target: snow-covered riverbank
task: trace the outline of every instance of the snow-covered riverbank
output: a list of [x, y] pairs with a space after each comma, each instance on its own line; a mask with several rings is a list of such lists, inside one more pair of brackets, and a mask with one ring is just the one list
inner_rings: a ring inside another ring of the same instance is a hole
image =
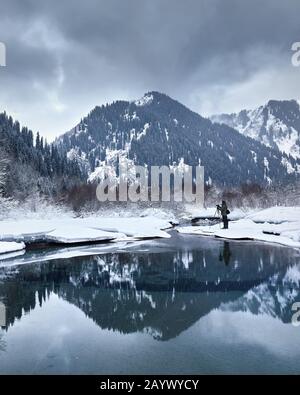
[[7, 253], [25, 248], [25, 244], [41, 242], [47, 243], [68, 244], [119, 241], [139, 239], [158, 238], [169, 238], [170, 236], [165, 230], [172, 227], [171, 223], [167, 220], [149, 216], [150, 217], [137, 217], [123, 218], [113, 217], [109, 218], [99, 217], [50, 219], [38, 219], [9, 220], [0, 222], [0, 253]]
[[[0, 250], [1, 260], [6, 253], [17, 253], [25, 249], [25, 244], [40, 243], [51, 243], [71, 246], [75, 244], [104, 242], [108, 243], [125, 242], [136, 240], [158, 238], [167, 238], [171, 237], [167, 231], [174, 222], [174, 217], [169, 216], [165, 212], [161, 214], [129, 217], [118, 216], [114, 217], [90, 216], [82, 218], [73, 218], [69, 216], [56, 217], [52, 219], [8, 219], [0, 222]], [[252, 240], [280, 244], [300, 249], [300, 207], [273, 207], [268, 209], [251, 211], [241, 210], [235, 210], [230, 214], [231, 219], [228, 231], [221, 229], [221, 224], [210, 225], [207, 223], [200, 226], [180, 226], [176, 228], [179, 233], [222, 238], [232, 240]], [[193, 214], [181, 221], [191, 220], [198, 216], [210, 216], [214, 215], [214, 208], [203, 210], [195, 210]]]
[[[184, 234], [190, 234], [202, 236], [208, 236], [234, 240], [253, 240], [279, 244], [297, 248], [300, 248], [300, 207], [281, 207], [277, 206], [268, 209], [257, 211], [243, 215], [243, 218], [231, 221], [227, 230], [221, 229], [221, 224], [196, 226], [177, 227], [177, 232]], [[212, 212], [212, 209], [207, 212]]]

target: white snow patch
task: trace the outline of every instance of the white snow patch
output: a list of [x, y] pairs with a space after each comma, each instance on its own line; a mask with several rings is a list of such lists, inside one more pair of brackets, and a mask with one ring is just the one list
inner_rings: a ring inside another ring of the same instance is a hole
[[254, 162], [257, 163], [257, 156], [256, 152], [251, 150], [251, 154], [252, 152]]
[[167, 128], [165, 128], [165, 130], [166, 140], [169, 141], [169, 134]]
[[117, 167], [119, 166], [123, 168], [123, 169], [127, 169], [127, 174], [129, 181], [134, 181], [136, 178], [135, 166], [134, 161], [128, 158], [128, 154], [127, 150], [116, 150], [106, 149], [106, 156], [105, 160], [100, 162], [98, 167], [96, 167], [94, 171], [89, 175], [88, 182], [99, 182], [104, 181], [105, 177], [109, 177], [110, 181], [119, 182], [119, 178], [117, 175]]
[[145, 95], [140, 99], [137, 100], [133, 103], [137, 106], [144, 106], [152, 103], [153, 99], [153, 95], [151, 94], [147, 94]]
[[101, 230], [93, 229], [86, 227], [82, 228], [79, 226], [74, 226], [73, 224], [67, 225], [62, 225], [51, 232], [45, 235], [48, 242], [51, 242], [67, 244], [77, 243], [88, 242], [109, 241], [117, 238], [118, 237], [122, 237], [123, 235], [114, 234], [110, 232], [106, 232]]
[[231, 163], [233, 162], [235, 158], [229, 154], [227, 152], [226, 154], [229, 159]]
[[282, 158], [282, 159], [281, 163], [286, 167], [288, 175], [289, 174], [291, 174], [295, 172], [295, 170], [290, 162], [287, 158]]
[[290, 283], [294, 283], [298, 286], [299, 286], [300, 280], [300, 267], [299, 265], [295, 265], [293, 266], [288, 268], [288, 269], [283, 280], [283, 283], [287, 282]]
[[148, 129], [149, 131], [150, 125], [149, 123], [146, 123], [143, 128], [143, 131], [139, 133], [138, 132], [137, 139], [138, 140], [139, 140], [143, 137], [146, 136]]
[[0, 254], [2, 254], [14, 252], [19, 251], [25, 249], [25, 244], [22, 242], [19, 243], [15, 242], [0, 242]]
[[300, 222], [300, 207], [296, 206], [295, 207], [277, 206], [276, 206], [250, 214], [246, 217], [256, 222], [266, 222], [270, 223], [279, 224], [285, 222]]
[[[88, 217], [86, 218], [71, 218], [67, 219], [39, 220], [5, 221], [0, 221], [0, 240], [7, 241], [13, 241], [36, 242], [38, 241], [64, 243], [68, 244], [75, 243], [104, 241], [119, 240], [124, 240], [127, 236], [140, 239], [161, 237], [168, 238], [171, 236], [163, 230], [171, 227], [170, 221], [154, 217], [137, 217], [123, 218], [115, 217], [111, 218], [99, 217]], [[23, 243], [20, 243], [19, 248], [24, 248]], [[4, 249], [3, 244], [3, 252], [10, 252]]]
[[177, 229], [179, 233], [191, 234], [203, 236], [210, 236], [235, 240], [253, 240], [279, 244], [296, 248], [300, 248], [300, 207], [273, 207], [257, 213], [248, 215], [243, 219], [229, 222], [229, 229], [220, 229], [220, 224], [209, 226], [193, 226], [181, 227]]

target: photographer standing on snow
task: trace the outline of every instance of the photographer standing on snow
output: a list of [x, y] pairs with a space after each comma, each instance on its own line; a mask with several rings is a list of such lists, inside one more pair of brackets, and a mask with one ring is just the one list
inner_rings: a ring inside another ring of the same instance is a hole
[[224, 224], [223, 229], [228, 229], [228, 219], [227, 215], [231, 212], [228, 209], [226, 202], [223, 199], [221, 207], [220, 205], [218, 205], [216, 206], [218, 211], [221, 213], [222, 216], [223, 226]]

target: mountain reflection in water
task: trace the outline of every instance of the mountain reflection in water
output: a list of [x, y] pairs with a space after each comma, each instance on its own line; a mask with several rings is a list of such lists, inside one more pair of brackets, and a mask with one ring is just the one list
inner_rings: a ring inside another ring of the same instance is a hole
[[214, 309], [226, 311], [249, 311], [253, 314], [266, 313], [287, 323], [291, 322], [291, 304], [296, 300], [300, 301], [299, 289], [300, 269], [298, 263], [298, 253], [291, 249], [263, 244], [243, 243], [233, 243], [178, 235], [174, 234], [172, 239], [147, 242], [131, 249], [102, 255], [55, 260], [38, 263], [0, 268], [0, 299], [6, 304], [6, 330], [13, 326], [18, 319], [35, 308], [37, 302], [41, 306], [52, 293], [79, 308], [101, 328], [117, 331], [123, 334], [138, 332], [147, 333], [156, 339], [164, 341], [174, 338]]

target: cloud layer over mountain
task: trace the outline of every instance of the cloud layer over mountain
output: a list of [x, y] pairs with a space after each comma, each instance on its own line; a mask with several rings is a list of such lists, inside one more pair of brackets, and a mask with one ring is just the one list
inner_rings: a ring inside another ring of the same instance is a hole
[[118, 99], [133, 99], [150, 90], [163, 91], [181, 101], [194, 110], [202, 114], [238, 111], [242, 108], [253, 108], [271, 99], [297, 98], [300, 86], [300, 69], [291, 66], [291, 44], [300, 40], [300, 3], [296, 0], [265, 0], [263, 5], [259, 0], [244, 1], [234, 0], [143, 0], [111, 0], [61, 1], [3, 0], [0, 15], [0, 38], [7, 46], [7, 68], [0, 68], [0, 110], [6, 110], [27, 125], [51, 137], [70, 128], [79, 117], [95, 105]]

